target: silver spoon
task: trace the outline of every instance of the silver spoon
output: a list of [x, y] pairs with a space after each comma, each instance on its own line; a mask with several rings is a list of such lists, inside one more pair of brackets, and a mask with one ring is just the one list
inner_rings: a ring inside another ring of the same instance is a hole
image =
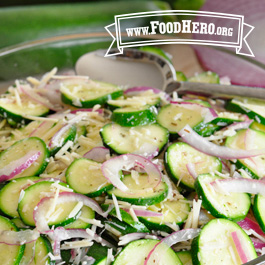
[[[108, 57], [104, 57], [106, 50], [99, 50], [88, 53], [79, 58], [76, 64], [76, 71], [78, 75], [87, 75], [92, 79], [113, 83], [117, 85], [133, 87], [134, 86], [149, 86], [161, 89], [170, 94], [175, 91], [179, 93], [193, 92], [202, 93], [208, 96], [231, 98], [235, 96], [240, 96], [265, 99], [265, 88], [231, 85], [209, 84], [204, 83], [182, 82], [177, 81], [175, 70], [172, 64], [164, 58], [158, 55], [135, 49], [125, 49], [123, 54], [115, 55]], [[109, 53], [115, 54], [119, 51], [116, 49], [111, 49]]]

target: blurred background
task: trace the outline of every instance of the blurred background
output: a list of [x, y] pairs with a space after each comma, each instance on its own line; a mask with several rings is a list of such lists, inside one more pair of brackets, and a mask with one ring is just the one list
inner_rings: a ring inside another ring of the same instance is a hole
[[[90, 2], [103, 2], [99, 0], [80, 0], [76, 1], [72, 0], [10, 0], [8, 1], [0, 1], [0, 6], [4, 7], [7, 6], [17, 6], [32, 5], [49, 4], [61, 3], [65, 3]], [[202, 4], [203, 4], [205, 0], [165, 0], [165, 2], [168, 2], [172, 8], [173, 9], [180, 9], [195, 10], [199, 9]], [[120, 0], [123, 1], [129, 1], [127, 0]], [[110, 3], [113, 0], [109, 0]]]

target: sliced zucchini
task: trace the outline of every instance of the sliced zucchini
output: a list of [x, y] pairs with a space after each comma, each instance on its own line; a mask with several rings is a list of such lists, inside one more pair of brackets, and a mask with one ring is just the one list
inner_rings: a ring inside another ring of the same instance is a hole
[[76, 129], [77, 138], [78, 138], [83, 135], [84, 137], [86, 135], [87, 131], [86, 126], [83, 125], [79, 126], [81, 125], [77, 125], [77, 131]]
[[147, 105], [158, 107], [160, 106], [160, 100], [161, 102], [160, 95], [158, 94], [150, 94], [150, 95], [145, 91], [143, 92], [136, 96], [125, 98], [121, 97], [117, 99], [113, 100], [108, 100], [107, 104], [108, 104], [109, 109], [113, 111], [117, 108], [133, 107], [131, 108], [141, 107]]
[[[265, 133], [260, 131], [249, 129], [245, 129], [237, 132], [236, 135], [227, 138], [225, 144], [227, 146], [234, 149], [246, 149], [244, 150], [258, 149], [265, 148]], [[265, 175], [265, 155], [259, 155], [261, 156], [257, 156], [245, 159], [241, 159], [237, 160], [236, 164], [237, 168], [242, 168], [248, 172], [253, 178], [263, 178]]]
[[171, 59], [169, 58], [169, 54], [167, 54], [164, 50], [154, 46], [143, 46], [139, 48], [139, 50], [151, 53], [156, 54], [160, 56], [165, 58], [166, 59], [170, 62], [171, 62]]
[[[55, 193], [55, 187], [53, 186], [54, 182], [48, 181], [42, 181], [44, 182], [39, 182], [31, 186], [26, 189], [23, 198], [19, 201], [18, 208], [18, 212], [22, 221], [26, 224], [31, 226], [35, 226], [33, 217], [33, 213], [34, 209], [43, 197], [47, 197], [47, 195], [53, 196]], [[77, 203], [68, 203], [63, 205], [61, 204], [56, 204], [55, 208], [52, 212], [49, 219], [48, 224], [51, 225], [60, 226], [66, 225], [73, 222], [78, 214], [78, 212], [73, 216], [69, 218], [69, 215], [75, 207]], [[46, 207], [48, 212], [53, 201], [54, 200], [50, 200], [45, 202], [44, 207]], [[58, 184], [65, 186], [62, 182]]]
[[26, 176], [34, 176], [41, 174], [45, 169], [48, 163], [49, 154], [49, 150], [47, 148], [46, 144], [39, 138], [35, 137], [31, 137], [18, 141], [11, 146], [0, 154], [0, 170], [4, 168], [8, 165], [12, 165], [14, 162], [14, 167], [17, 166], [17, 161], [25, 156], [29, 151], [36, 152], [40, 152], [40, 154], [36, 161], [23, 171], [12, 178], [18, 178]]
[[240, 122], [240, 120], [236, 120], [228, 118], [218, 117], [213, 120], [207, 123], [201, 123], [193, 128], [196, 132], [204, 137], [206, 137], [212, 135], [214, 132], [219, 130], [227, 126], [236, 122]]
[[254, 199], [253, 209], [254, 215], [257, 221], [260, 226], [261, 230], [262, 229], [264, 233], [265, 231], [265, 197], [259, 194], [255, 196]]
[[205, 209], [209, 211], [214, 217], [221, 218], [226, 218], [231, 220], [237, 222], [245, 218], [246, 214], [247, 215], [251, 205], [251, 200], [249, 195], [245, 193], [230, 193], [226, 194], [217, 192], [211, 187], [211, 182], [212, 182], [222, 178], [208, 174], [203, 174], [198, 176], [195, 182], [195, 188], [198, 195], [201, 200], [202, 198], [202, 203]]
[[227, 106], [226, 104], [226, 109], [232, 111], [246, 114], [249, 118], [253, 119], [259, 123], [265, 125], [265, 101], [263, 100], [254, 99], [246, 98], [235, 98], [228, 102]]
[[108, 252], [108, 248], [106, 246], [102, 246], [102, 245], [96, 242], [94, 242], [94, 243], [89, 249], [86, 255], [95, 259], [95, 263], [94, 261], [93, 265], [103, 265], [108, 264], [103, 262], [105, 261], [106, 263], [106, 259]]
[[219, 84], [220, 82], [219, 77], [216, 73], [209, 71], [208, 71], [196, 75], [192, 77], [188, 78], [188, 82], [192, 82], [207, 83]]
[[90, 228], [91, 226], [91, 224], [86, 222], [85, 219], [94, 219], [95, 217], [95, 212], [90, 208], [86, 206], [83, 206], [75, 221], [69, 224], [64, 226], [65, 229], [83, 229]]
[[139, 205], [152, 205], [158, 203], [162, 201], [166, 198], [168, 191], [168, 187], [164, 181], [161, 181], [155, 177], [151, 175], [147, 176], [146, 174], [139, 174], [138, 181], [134, 180], [131, 175], [125, 175], [123, 179], [123, 183], [129, 188], [129, 191], [125, 193], [116, 188], [106, 192], [111, 196], [113, 193], [120, 201], [126, 201], [132, 204]]
[[99, 196], [103, 193], [113, 188], [113, 184], [109, 183], [102, 173], [101, 168], [101, 164], [89, 159], [83, 158], [75, 159], [68, 168], [65, 175], [66, 176], [66, 180], [70, 187], [78, 193], [85, 194], [90, 197], [94, 197]]
[[162, 202], [161, 203], [149, 206], [148, 209], [149, 210], [156, 212], [162, 213], [162, 217], [138, 217], [139, 220], [143, 223], [151, 230], [155, 230], [164, 231], [170, 233], [172, 232], [172, 229], [166, 224], [172, 224], [181, 225], [187, 218], [190, 211], [190, 207], [188, 203], [181, 202], [176, 200], [171, 201], [167, 200]]
[[185, 76], [183, 72], [179, 71], [176, 71], [176, 77], [177, 79], [175, 80], [180, 81], [187, 81], [187, 77]]
[[185, 100], [185, 102], [189, 102], [198, 104], [204, 107], [211, 108], [211, 104], [209, 102], [199, 99], [193, 99], [189, 100]]
[[177, 255], [181, 261], [183, 265], [193, 265], [192, 260], [191, 251], [179, 251], [181, 252], [176, 252]]
[[54, 265], [56, 261], [52, 261], [49, 255], [47, 254], [52, 253], [52, 249], [50, 241], [45, 237], [41, 236], [34, 242], [26, 244], [25, 251], [21, 261], [21, 264], [40, 265]]
[[110, 99], [114, 99], [120, 97], [124, 92], [117, 86], [112, 84], [96, 81], [90, 80], [86, 82], [75, 84], [66, 83], [62, 84], [60, 89], [62, 101], [66, 104], [71, 105], [77, 107], [90, 108], [97, 104], [103, 105]]
[[128, 107], [115, 109], [112, 114], [111, 119], [115, 122], [122, 126], [127, 126], [132, 127], [136, 126], [149, 124], [157, 122], [156, 121], [157, 110], [154, 106], [146, 105], [145, 106], [137, 107], [138, 108], [132, 107]]
[[27, 229], [30, 227], [26, 225], [25, 225], [20, 218], [15, 218], [11, 219], [11, 222], [14, 223], [19, 230]]
[[6, 215], [7, 215], [12, 218], [19, 217], [17, 210], [19, 198], [22, 190], [26, 189], [26, 188], [31, 185], [35, 183], [33, 182], [36, 181], [40, 179], [39, 177], [25, 177], [10, 181], [9, 183], [5, 185], [3, 189], [0, 190], [0, 210]]
[[[130, 127], [123, 127], [118, 124], [114, 123], [109, 123], [111, 124], [107, 124], [101, 128], [100, 133], [103, 142], [105, 146], [109, 148], [113, 151], [118, 154], [134, 153], [136, 152], [147, 144], [149, 144], [153, 146], [157, 146], [159, 152], [161, 151], [168, 141], [168, 135], [169, 137], [168, 130], [158, 124], [151, 124], [142, 126]], [[143, 152], [146, 150], [142, 150]]]
[[239, 225], [232, 221], [224, 219], [213, 219], [207, 224], [203, 227], [198, 237], [195, 238], [192, 242], [191, 253], [192, 251], [192, 260], [194, 265], [198, 265], [213, 264], [217, 265], [230, 264], [238, 265], [243, 264], [238, 254], [234, 243], [232, 237], [232, 232], [236, 232], [236, 233], [249, 260], [257, 258], [257, 255], [255, 249], [251, 240], [241, 227]]
[[[19, 265], [23, 255], [25, 247], [25, 245], [19, 245], [21, 246], [13, 245], [9, 245], [2, 243], [0, 243], [1, 263], [4, 265]], [[17, 227], [8, 219], [2, 216], [0, 216], [0, 231], [18, 231]]]
[[197, 174], [209, 173], [213, 173], [217, 171], [221, 172], [222, 168], [222, 164], [220, 160], [216, 157], [210, 156], [198, 151], [189, 145], [180, 141], [169, 146], [165, 154], [165, 166], [168, 173], [172, 180], [178, 184], [183, 188], [189, 190], [194, 189], [194, 179], [189, 173], [187, 166], [188, 163], [193, 163], [195, 167], [195, 170]]
[[[137, 240], [130, 243], [120, 252], [114, 261], [112, 265], [143, 265], [148, 255], [155, 245], [159, 243], [159, 240], [149, 239], [140, 239], [142, 240]], [[182, 264], [177, 255], [173, 250], [164, 243], [160, 243], [156, 248], [152, 255], [152, 263], [162, 265], [173, 265]]]
[[36, 242], [35, 248], [35, 252], [34, 261], [36, 265], [51, 265], [55, 264], [55, 261], [52, 261], [48, 254], [48, 253], [52, 253], [52, 249], [51, 244], [49, 240], [43, 236], [40, 236]]
[[169, 130], [170, 134], [174, 137], [178, 137], [178, 132], [187, 124], [188, 124], [192, 127], [194, 127], [199, 124], [203, 122], [204, 119], [202, 110], [205, 109], [198, 105], [194, 104], [190, 105], [182, 104], [169, 104], [164, 106], [160, 109], [160, 110], [157, 116], [157, 122], [161, 125]]
[[265, 133], [265, 125], [259, 123], [254, 121], [254, 123], [253, 121], [249, 128], [252, 128], [250, 129], [261, 131]]
[[22, 124], [26, 124], [24, 123], [30, 120], [26, 117], [26, 115], [35, 116], [46, 116], [49, 112], [50, 110], [46, 107], [41, 104], [37, 103], [36, 101], [32, 101], [28, 96], [24, 94], [20, 94], [20, 98], [21, 104], [18, 103], [14, 94], [12, 93], [6, 93], [8, 94], [3, 94], [1, 98], [0, 99], [0, 116], [6, 119], [8, 123], [12, 126], [16, 126]]
[[[122, 234], [124, 235], [130, 233], [141, 232], [146, 233], [150, 232], [148, 228], [142, 223], [133, 219], [131, 215], [124, 210], [120, 208], [120, 212], [122, 220], [121, 222], [117, 217], [116, 211], [115, 208], [110, 211], [109, 215], [112, 216], [110, 220], [109, 220], [104, 223], [107, 223], [112, 227], [117, 230]], [[108, 209], [107, 205], [103, 205], [103, 209], [106, 210]]]

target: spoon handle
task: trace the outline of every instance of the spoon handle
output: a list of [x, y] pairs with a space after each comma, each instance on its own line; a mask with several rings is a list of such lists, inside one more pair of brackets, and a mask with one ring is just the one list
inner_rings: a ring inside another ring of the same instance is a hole
[[261, 256], [255, 259], [243, 264], [244, 265], [264, 265], [265, 263], [265, 255], [261, 255]]
[[202, 93], [208, 96], [216, 96], [228, 98], [232, 98], [235, 96], [241, 96], [254, 98], [265, 99], [265, 88], [256, 87], [252, 87], [232, 85], [211, 84], [207, 83], [179, 82], [172, 82], [166, 87], [165, 91], [168, 93], [172, 93], [175, 91], [181, 94], [181, 93], [185, 92]]

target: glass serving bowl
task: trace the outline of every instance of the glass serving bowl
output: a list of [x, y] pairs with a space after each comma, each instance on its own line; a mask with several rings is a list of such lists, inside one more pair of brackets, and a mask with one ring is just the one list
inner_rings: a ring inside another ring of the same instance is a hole
[[[88, 52], [100, 49], [106, 49], [110, 46], [112, 39], [106, 31], [101, 33], [89, 33], [66, 35], [33, 41], [10, 47], [0, 50], [0, 88], [3, 90], [16, 79], [22, 79], [28, 76], [39, 76], [51, 70], [52, 68], [57, 67], [59, 71], [74, 69], [75, 64], [79, 57]], [[172, 60], [173, 64], [178, 71], [183, 71], [187, 76], [191, 76], [196, 72], [201, 72], [202, 70], [193, 50], [189, 45], [162, 45], [161, 47], [167, 52], [172, 55]]]

